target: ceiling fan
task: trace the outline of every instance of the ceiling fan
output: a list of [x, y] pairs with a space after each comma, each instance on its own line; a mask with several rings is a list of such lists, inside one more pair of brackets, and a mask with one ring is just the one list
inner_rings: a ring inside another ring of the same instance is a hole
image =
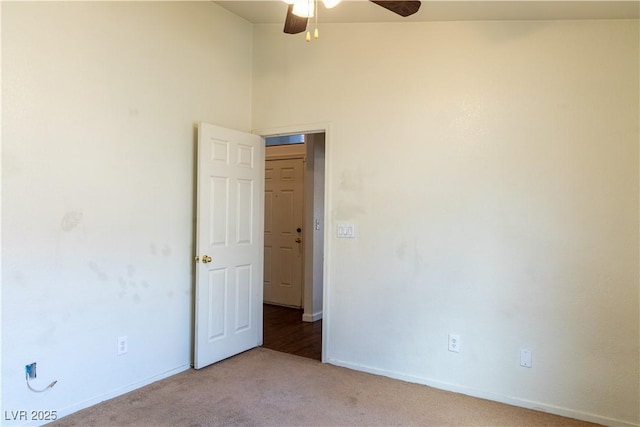
[[[313, 16], [313, 10], [314, 0], [285, 0], [289, 5], [286, 16], [284, 26], [284, 33], [291, 34], [297, 34], [305, 31], [306, 29], [309, 17]], [[409, 16], [417, 12], [421, 5], [421, 1], [410, 1], [390, 0], [386, 1], [370, 0], [371, 2], [403, 17]], [[322, 0], [328, 8], [335, 6], [341, 0]]]

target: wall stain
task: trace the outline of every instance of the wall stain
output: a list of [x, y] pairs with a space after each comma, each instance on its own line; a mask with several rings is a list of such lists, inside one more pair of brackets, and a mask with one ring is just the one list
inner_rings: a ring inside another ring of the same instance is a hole
[[89, 267], [97, 276], [100, 281], [107, 281], [109, 280], [107, 275], [101, 270], [95, 262], [91, 262], [90, 264], [89, 262]]
[[17, 271], [13, 273], [13, 279], [15, 280], [16, 284], [20, 286], [21, 287], [27, 287], [27, 282], [23, 273], [19, 271]]
[[405, 259], [407, 243], [405, 242], [401, 242], [396, 248], [396, 255], [398, 259], [402, 261], [403, 260]]
[[339, 186], [340, 190], [347, 192], [360, 192], [363, 188], [363, 178], [361, 173], [353, 171], [344, 170], [340, 177], [340, 184]]
[[395, 251], [396, 256], [399, 261], [406, 262], [410, 263], [413, 267], [413, 272], [414, 276], [418, 275], [422, 269], [423, 263], [424, 265], [424, 260], [419, 250], [416, 242], [414, 241], [406, 242], [408, 241], [403, 241], [396, 246]]
[[356, 217], [362, 215], [366, 214], [366, 210], [359, 204], [348, 201], [342, 200], [335, 204], [338, 206], [334, 209], [333, 214], [335, 219], [340, 221], [344, 221], [351, 220]]
[[149, 248], [151, 255], [156, 256], [160, 254], [163, 256], [169, 256], [173, 253], [171, 249], [168, 245], [164, 245], [160, 251], [158, 247], [155, 243], [150, 243]]
[[128, 276], [131, 277], [135, 275], [136, 270], [135, 266], [131, 265], [127, 265], [126, 268]]
[[55, 343], [54, 335], [57, 328], [56, 325], [51, 325], [42, 333], [38, 336], [38, 343], [41, 345], [51, 345]]
[[62, 219], [61, 224], [61, 229], [67, 233], [75, 228], [81, 223], [83, 215], [82, 212], [74, 211], [70, 211], [65, 214]]

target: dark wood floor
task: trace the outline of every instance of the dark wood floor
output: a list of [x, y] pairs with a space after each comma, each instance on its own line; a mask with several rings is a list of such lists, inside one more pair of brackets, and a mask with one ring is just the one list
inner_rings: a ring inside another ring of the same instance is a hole
[[302, 322], [303, 310], [272, 305], [263, 304], [263, 347], [274, 350], [314, 359], [321, 360], [322, 335], [322, 319], [315, 322]]

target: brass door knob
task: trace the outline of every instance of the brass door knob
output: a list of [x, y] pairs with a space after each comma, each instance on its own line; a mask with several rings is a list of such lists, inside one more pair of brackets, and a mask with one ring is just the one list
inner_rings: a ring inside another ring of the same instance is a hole
[[302, 239], [301, 241], [301, 238], [296, 238], [295, 241], [297, 243], [301, 243]]
[[203, 255], [202, 258], [202, 262], [205, 263], [209, 263], [213, 260], [212, 259], [211, 257], [207, 255]]

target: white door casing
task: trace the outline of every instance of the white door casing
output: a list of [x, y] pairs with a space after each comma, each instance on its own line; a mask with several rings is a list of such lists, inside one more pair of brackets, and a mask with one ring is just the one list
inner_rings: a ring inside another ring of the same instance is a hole
[[321, 266], [323, 272], [322, 283], [322, 318], [323, 322], [322, 335], [322, 363], [330, 361], [332, 355], [330, 347], [331, 339], [331, 313], [330, 286], [331, 282], [332, 238], [335, 232], [329, 213], [333, 211], [332, 198], [332, 188], [330, 179], [332, 166], [330, 159], [332, 158], [332, 125], [328, 123], [311, 123], [309, 124], [272, 128], [254, 129], [254, 133], [265, 138], [270, 136], [295, 134], [320, 133], [325, 133], [323, 164], [323, 219], [327, 218], [322, 230], [323, 238], [323, 246]]
[[194, 367], [198, 369], [259, 345], [262, 339], [263, 257], [264, 236], [263, 225], [264, 193], [264, 143], [261, 137], [204, 123], [200, 123], [198, 134], [197, 210], [196, 253], [199, 260], [196, 264]]
[[302, 307], [303, 261], [304, 248], [303, 243], [304, 203], [304, 164], [302, 158], [267, 160], [265, 171], [265, 211], [264, 228], [265, 232], [264, 265], [264, 302], [295, 307]]

